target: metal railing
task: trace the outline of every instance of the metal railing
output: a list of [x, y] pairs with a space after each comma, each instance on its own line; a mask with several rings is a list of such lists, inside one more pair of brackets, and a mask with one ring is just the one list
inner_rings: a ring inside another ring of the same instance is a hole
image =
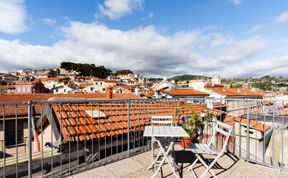
[[[0, 131], [1, 157], [0, 168], [2, 177], [10, 176], [15, 177], [62, 177], [96, 167], [150, 150], [150, 139], [143, 136], [143, 131], [145, 126], [150, 124], [151, 115], [175, 115], [175, 110], [184, 99], [188, 107], [200, 107], [220, 111], [215, 115], [215, 119], [227, 122], [233, 125], [233, 137], [229, 144], [229, 150], [241, 159], [269, 166], [283, 170], [287, 170], [288, 160], [288, 141], [287, 116], [279, 114], [283, 107], [278, 101], [266, 101], [258, 99], [238, 99], [190, 98], [183, 99], [165, 99], [149, 100], [145, 99], [129, 100], [85, 100], [81, 101], [73, 100], [61, 101], [63, 100], [30, 102], [0, 102]], [[213, 132], [212, 127], [205, 126], [204, 134], [203, 141], [207, 141]], [[220, 136], [217, 145], [222, 141]]]
[[1, 116], [0, 123], [1, 158], [0, 167], [2, 177], [12, 176], [13, 177], [61, 177], [79, 172], [125, 158], [135, 154], [141, 153], [150, 149], [150, 139], [143, 136], [144, 127], [150, 124], [150, 119], [152, 115], [172, 115], [179, 103], [177, 99], [170, 99], [152, 100], [140, 99], [138, 100], [88, 100], [78, 101], [74, 100], [62, 101], [58, 100], [54, 101], [32, 102], [4, 102], [0, 103], [0, 112]]
[[224, 116], [227, 122], [230, 115], [230, 122], [233, 126], [233, 138], [231, 141], [229, 149], [233, 154], [247, 161], [283, 170], [288, 170], [288, 108], [284, 108], [284, 105], [287, 101], [255, 99], [245, 99], [234, 98], [230, 99], [225, 99], [226, 111]]

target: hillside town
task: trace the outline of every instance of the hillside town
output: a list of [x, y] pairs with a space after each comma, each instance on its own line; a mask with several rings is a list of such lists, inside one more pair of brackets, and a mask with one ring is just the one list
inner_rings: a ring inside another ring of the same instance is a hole
[[288, 1], [234, 0], [195, 1], [139, 0], [90, 0], [86, 1], [56, 0], [37, 1], [21, 0], [0, 0], [0, 178], [66, 177], [81, 178], [173, 178], [195, 177], [232, 178], [240, 177], [247, 178], [288, 178], [288, 173], [288, 36]]
[[[283, 153], [283, 146], [274, 147], [275, 144], [283, 144], [279, 138], [284, 137], [288, 127], [287, 121], [282, 118], [288, 114], [288, 95], [284, 92], [265, 91], [254, 88], [250, 88], [248, 84], [235, 88], [223, 83], [220, 75], [216, 74], [205, 78], [200, 78], [193, 80], [175, 80], [165, 77], [160, 80], [149, 81], [146, 77], [128, 70], [119, 71], [104, 78], [93, 76], [81, 76], [78, 71], [71, 70], [46, 68], [41, 70], [19, 70], [15, 72], [1, 73], [0, 79], [2, 83], [1, 87], [0, 102], [4, 103], [0, 115], [2, 119], [0, 123], [0, 150], [2, 160], [9, 160], [9, 175], [14, 175], [18, 173], [13, 166], [17, 163], [14, 158], [16, 152], [24, 162], [19, 164], [24, 170], [28, 169], [24, 163], [27, 158], [27, 150], [31, 150], [31, 154], [35, 156], [30, 162], [37, 162], [37, 155], [45, 153], [50, 157], [56, 157], [52, 164], [58, 164], [59, 148], [63, 149], [63, 155], [67, 155], [67, 148], [72, 155], [69, 159], [76, 160], [80, 157], [89, 162], [100, 158], [102, 154], [97, 151], [107, 151], [107, 147], [116, 148], [127, 145], [126, 141], [131, 139], [125, 133], [129, 132], [133, 133], [131, 142], [135, 145], [135, 138], [143, 132], [143, 128], [150, 120], [153, 115], [175, 115], [175, 108], [179, 108], [179, 104], [184, 103], [200, 114], [207, 112], [216, 120], [221, 120], [230, 125], [234, 125], [236, 147], [240, 155], [246, 153], [241, 151], [249, 149], [249, 154], [265, 161], [273, 158], [271, 164], [273, 165], [281, 161]], [[99, 147], [93, 149], [93, 142], [97, 138]], [[50, 161], [42, 157], [42, 165]], [[82, 149], [93, 151], [85, 154]], [[97, 120], [95, 130], [93, 118]], [[32, 121], [32, 126], [29, 126], [29, 117]], [[122, 143], [118, 143], [117, 139], [122, 139]], [[76, 144], [81, 143], [80, 149]], [[249, 130], [249, 135], [247, 135], [247, 126]], [[68, 161], [63, 158], [61, 162]], [[27, 110], [27, 104], [31, 111]], [[139, 130], [135, 130], [136, 124]], [[90, 158], [85, 157], [90, 154]]]
[[[241, 86], [236, 87], [227, 82], [227, 79], [221, 79], [221, 76], [217, 74], [202, 79], [186, 80], [178, 80], [177, 82], [172, 78], [165, 77], [160, 80], [151, 80], [151, 81], [142, 75], [133, 73], [132, 71], [122, 74], [113, 74], [109, 75], [105, 78], [101, 78], [94, 76], [81, 76], [78, 71], [61, 69], [54, 69], [45, 68], [40, 70], [19, 70], [14, 72], [0, 73], [0, 94], [32, 94], [36, 93], [63, 94], [81, 93], [80, 94], [106, 93], [108, 87], [112, 87], [112, 93], [131, 93], [143, 98], [173, 98], [186, 97], [195, 98], [202, 97], [202, 98], [209, 97], [220, 99], [232, 97], [236, 97], [245, 99], [249, 98], [254, 99], [263, 99], [288, 100], [288, 92], [285, 90], [272, 91], [274, 90], [261, 90], [250, 85], [249, 82], [242, 81]], [[283, 107], [286, 107], [286, 103], [283, 103]], [[270, 82], [275, 83], [275, 81]]]

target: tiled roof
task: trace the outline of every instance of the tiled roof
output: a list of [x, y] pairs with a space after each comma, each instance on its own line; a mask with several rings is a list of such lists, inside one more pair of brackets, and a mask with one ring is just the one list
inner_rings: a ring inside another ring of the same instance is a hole
[[61, 81], [62, 80], [66, 80], [69, 78], [60, 78], [56, 77], [53, 77], [49, 78], [38, 78], [34, 80], [39, 81], [44, 81], [57, 80]]
[[87, 84], [81, 83], [78, 85], [80, 89], [87, 88], [85, 87], [93, 86], [93, 84]]
[[[56, 119], [59, 124], [63, 138], [63, 142], [74, 141], [79, 141], [95, 139], [101, 139], [99, 138], [114, 136], [123, 134], [127, 134], [128, 130], [128, 112], [126, 103], [103, 103], [101, 104], [81, 104], [77, 105], [73, 104], [68, 106], [67, 104], [54, 105], [53, 108], [54, 114], [55, 112]], [[130, 132], [143, 131], [145, 125], [149, 125], [151, 116], [156, 115], [175, 115], [176, 108], [179, 102], [176, 101], [151, 101], [147, 100], [142, 102], [135, 102], [130, 104]], [[99, 111], [104, 112], [107, 118], [92, 118], [86, 111], [94, 110], [95, 114]], [[188, 106], [193, 108], [198, 113], [202, 111], [206, 106], [197, 104], [187, 104]]]
[[176, 89], [178, 90], [173, 90], [163, 91], [166, 93], [173, 96], [209, 96], [209, 94], [207, 93], [201, 92], [196, 90], [188, 89]]
[[113, 80], [111, 80], [105, 79], [104, 82], [109, 83], [117, 83], [117, 81]]
[[204, 86], [207, 88], [217, 88], [215, 87], [219, 88], [223, 88], [225, 86], [221, 84], [216, 84], [208, 83]]
[[262, 97], [263, 95], [257, 92], [251, 91], [253, 90], [245, 89], [229, 88], [214, 88], [210, 90], [221, 95], [228, 96], [247, 96]]
[[[226, 112], [224, 111], [222, 111], [218, 109], [211, 109], [205, 108], [207, 109], [202, 110], [207, 113], [207, 112], [213, 115], [214, 116], [221, 116], [222, 114], [226, 114]], [[221, 105], [224, 107], [225, 107], [225, 105]]]
[[241, 95], [250, 96], [262, 96], [264, 95], [259, 92], [254, 91], [247, 89], [241, 89], [233, 88], [229, 88], [230, 91], [241, 94]]
[[[260, 121], [256, 121], [255, 119], [251, 119], [249, 120], [250, 124], [249, 122], [250, 127], [251, 127], [263, 133], [270, 129], [271, 127], [269, 125], [261, 123]], [[232, 126], [233, 124], [233, 119], [237, 122], [241, 122], [241, 124], [246, 125], [247, 123], [247, 119], [244, 117], [234, 117], [230, 115], [225, 118], [224, 122]]]
[[15, 89], [15, 85], [2, 85], [1, 87], [0, 85], [0, 89]]
[[[0, 102], [17, 102], [38, 101], [46, 101], [50, 98], [57, 98], [65, 100], [66, 99], [72, 98], [89, 99], [106, 99], [106, 95], [104, 93], [94, 94], [84, 94], [79, 93], [75, 94], [6, 94], [0, 95]], [[4, 105], [0, 105], [0, 116], [6, 115], [5, 116], [5, 117], [14, 116], [16, 115], [16, 108], [17, 110], [17, 115], [20, 116], [27, 116], [28, 112], [27, 111], [27, 105], [22, 104], [16, 106], [15, 104], [9, 105], [11, 104], [6, 104]], [[132, 93], [125, 93], [121, 94], [113, 94], [113, 99], [139, 99], [140, 97]], [[34, 104], [36, 111], [37, 114], [40, 114], [43, 109], [43, 105], [38, 104]]]
[[154, 91], [151, 91], [146, 94], [143, 95], [147, 97], [151, 97], [156, 93]]
[[160, 88], [155, 91], [159, 92], [164, 91], [164, 90], [170, 88], [167, 86]]

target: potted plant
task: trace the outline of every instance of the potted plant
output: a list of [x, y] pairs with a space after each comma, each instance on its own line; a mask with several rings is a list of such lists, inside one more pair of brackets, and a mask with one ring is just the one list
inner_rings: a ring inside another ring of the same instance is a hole
[[196, 113], [194, 109], [183, 106], [181, 106], [176, 109], [176, 115], [182, 119], [182, 125], [183, 129], [187, 132], [190, 137], [188, 138], [181, 138], [181, 140], [180, 144], [183, 148], [187, 148], [191, 142], [198, 142], [198, 139], [200, 135], [202, 135], [205, 124], [204, 120], [210, 122], [212, 118], [212, 116], [209, 112], [200, 114]]

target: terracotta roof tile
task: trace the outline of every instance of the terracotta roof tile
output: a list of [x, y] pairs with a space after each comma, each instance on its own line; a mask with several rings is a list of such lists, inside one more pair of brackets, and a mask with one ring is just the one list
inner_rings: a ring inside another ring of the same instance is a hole
[[[81, 100], [85, 99], [89, 100], [92, 99], [101, 99], [106, 100], [106, 95], [104, 94], [84, 94], [79, 93], [75, 94], [0, 94], [0, 102], [26, 102], [30, 101], [34, 102], [41, 101], [46, 101], [51, 98], [57, 99], [67, 100], [71, 99], [80, 98]], [[17, 111], [17, 115], [20, 116], [27, 116], [28, 114], [27, 109], [27, 105], [25, 104], [20, 104], [16, 106], [15, 104], [7, 104], [3, 105], [0, 105], [0, 117], [2, 117], [5, 113], [5, 117], [12, 117], [16, 115], [16, 109]], [[132, 93], [125, 93], [121, 94], [113, 94], [113, 99], [139, 99], [140, 97]], [[41, 114], [43, 109], [46, 105], [44, 104], [32, 104], [34, 105], [36, 110], [36, 114]], [[67, 110], [69, 109], [67, 105], [63, 105], [56, 108], [53, 109], [55, 110]], [[70, 107], [74, 107], [75, 108], [70, 108], [70, 110], [78, 111], [75, 109], [77, 105], [70, 105]], [[3, 107], [5, 108], [5, 112], [3, 112]], [[67, 116], [64, 115], [66, 119]], [[97, 107], [97, 104], [96, 106], [93, 107]]]
[[210, 90], [221, 95], [228, 96], [247, 96], [258, 97], [262, 97], [263, 95], [264, 94], [247, 89], [228, 88], [213, 88]]
[[[250, 127], [252, 127], [257, 130], [263, 133], [270, 129], [272, 127], [267, 124], [264, 124], [259, 121], [253, 120], [255, 119], [250, 119], [249, 121]], [[240, 123], [246, 125], [247, 123], [247, 119], [244, 117], [239, 117], [227, 116], [224, 121], [226, 123], [230, 125], [233, 125], [233, 119], [237, 122], [242, 122]]]
[[209, 94], [207, 93], [201, 92], [197, 90], [187, 89], [178, 89], [176, 90], [171, 90], [163, 91], [166, 93], [173, 96], [209, 96]]
[[[104, 103], [99, 104], [90, 105], [71, 105], [67, 110], [60, 110], [56, 108], [62, 107], [66, 104], [59, 104], [53, 106], [53, 113], [54, 111], [58, 122], [64, 119], [66, 123], [62, 125], [61, 132], [63, 136], [63, 141], [66, 142], [71, 141], [71, 142], [79, 140], [79, 141], [88, 140], [96, 138], [102, 138], [108, 136], [108, 137], [126, 133], [128, 132], [128, 113], [126, 104], [120, 103], [116, 104]], [[131, 103], [130, 108], [130, 132], [143, 131], [145, 125], [150, 125], [150, 119], [152, 115], [175, 115], [175, 110], [178, 104], [178, 102], [157, 101], [153, 102], [149, 101], [146, 103]], [[106, 117], [102, 118], [91, 118], [88, 114], [84, 114], [86, 110], [91, 110], [92, 108], [96, 109], [100, 108], [101, 112], [105, 113]], [[205, 105], [195, 104], [187, 104], [188, 107], [192, 107], [199, 113], [207, 107]], [[72, 114], [66, 119], [59, 117], [65, 113], [77, 113], [78, 110], [78, 116], [72, 116]], [[78, 126], [75, 124], [78, 120]], [[82, 113], [83, 117], [79, 115]]]

